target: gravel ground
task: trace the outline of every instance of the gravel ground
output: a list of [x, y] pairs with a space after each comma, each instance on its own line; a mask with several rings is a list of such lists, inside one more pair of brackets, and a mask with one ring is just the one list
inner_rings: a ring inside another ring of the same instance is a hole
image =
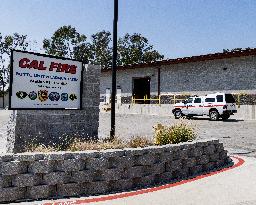
[[[198, 138], [202, 139], [211, 138], [216, 138], [223, 142], [225, 147], [228, 148], [229, 152], [233, 154], [243, 154], [249, 156], [256, 156], [256, 121], [250, 121], [236, 120], [234, 117], [225, 122], [221, 121], [211, 121], [207, 118], [197, 118], [187, 121], [191, 124], [195, 126], [198, 133]], [[153, 126], [159, 123], [166, 125], [169, 125], [178, 122], [172, 116], [170, 117], [143, 115], [134, 115], [130, 114], [122, 115], [116, 114], [116, 135], [121, 138], [128, 138], [134, 136], [146, 136], [152, 138], [154, 133], [153, 130]], [[110, 127], [110, 113], [100, 113], [99, 137], [105, 137], [109, 135]]]

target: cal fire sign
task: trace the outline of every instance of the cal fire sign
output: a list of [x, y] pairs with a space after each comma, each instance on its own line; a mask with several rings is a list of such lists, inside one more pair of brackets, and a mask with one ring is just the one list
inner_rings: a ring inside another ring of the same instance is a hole
[[11, 85], [10, 90], [11, 92], [9, 109], [80, 109], [81, 105], [81, 95], [82, 85], [81, 81], [82, 67], [82, 62], [64, 58], [56, 58], [56, 57], [33, 53], [20, 51], [13, 51], [11, 59]]

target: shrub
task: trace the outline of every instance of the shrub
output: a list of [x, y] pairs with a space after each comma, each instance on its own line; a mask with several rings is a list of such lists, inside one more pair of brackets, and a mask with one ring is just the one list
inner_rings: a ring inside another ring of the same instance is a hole
[[190, 141], [195, 139], [197, 134], [196, 135], [195, 129], [190, 125], [189, 125], [184, 121], [180, 121], [180, 122], [174, 125], [170, 126], [165, 126], [161, 124], [157, 124], [154, 128], [155, 132], [154, 139], [156, 145], [175, 144], [182, 142]]
[[171, 144], [171, 139], [170, 134], [171, 136], [170, 128], [166, 126], [164, 126], [161, 124], [157, 124], [154, 128], [155, 132], [154, 137], [154, 141], [156, 145], [160, 145]]

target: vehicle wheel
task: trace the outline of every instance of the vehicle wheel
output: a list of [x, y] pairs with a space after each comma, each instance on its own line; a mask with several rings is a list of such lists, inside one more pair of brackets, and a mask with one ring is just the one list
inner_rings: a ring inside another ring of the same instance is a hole
[[219, 118], [219, 114], [217, 110], [212, 110], [212, 112], [211, 110], [209, 114], [210, 120], [215, 121], [217, 121]]
[[181, 110], [175, 110], [174, 115], [176, 120], [177, 119], [178, 119], [182, 117], [182, 113]]
[[226, 120], [229, 119], [230, 115], [231, 114], [223, 114], [222, 116], [222, 120]]
[[185, 117], [187, 118], [185, 119], [192, 119], [194, 117], [189, 115]]

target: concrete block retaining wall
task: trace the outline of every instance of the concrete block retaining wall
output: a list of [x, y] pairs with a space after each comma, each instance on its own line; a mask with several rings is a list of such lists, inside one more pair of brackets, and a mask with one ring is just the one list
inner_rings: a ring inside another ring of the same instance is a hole
[[145, 187], [164, 182], [168, 182], [181, 179], [222, 167], [230, 162], [229, 158], [221, 143], [217, 140], [203, 140], [175, 145], [155, 146], [144, 148], [129, 148], [121, 150], [92, 151], [76, 152], [35, 153], [11, 154], [0, 155], [0, 202], [8, 202], [29, 200], [46, 199], [59, 197], [82, 196], [86, 196], [98, 194], [105, 194], [125, 190], [129, 190], [138, 187]]

